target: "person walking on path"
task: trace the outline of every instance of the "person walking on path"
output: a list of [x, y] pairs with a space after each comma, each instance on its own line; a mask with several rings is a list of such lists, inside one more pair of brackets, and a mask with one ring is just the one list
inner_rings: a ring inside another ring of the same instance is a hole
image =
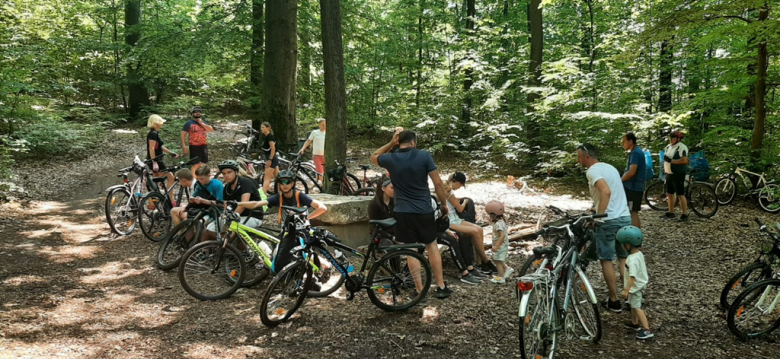
[[668, 207], [668, 212], [661, 216], [661, 218], [670, 219], [675, 218], [674, 209], [676, 205], [675, 196], [679, 200], [682, 213], [678, 221], [684, 222], [688, 220], [688, 207], [687, 200], [685, 196], [685, 177], [687, 173], [688, 162], [688, 147], [680, 142], [684, 136], [681, 131], [672, 131], [670, 134], [670, 144], [665, 148], [665, 152], [663, 157], [664, 163], [664, 172], [666, 176], [666, 187]]
[[621, 178], [626, 196], [628, 205], [630, 212], [632, 225], [641, 229], [641, 222], [639, 216], [639, 212], [641, 208], [646, 179], [646, 165], [644, 153], [636, 144], [637, 139], [634, 133], [628, 133], [622, 137], [622, 147], [629, 152], [626, 168]]
[[189, 154], [191, 160], [197, 156], [200, 162], [194, 165], [191, 170], [194, 174], [197, 170], [199, 166], [209, 163], [207, 139], [207, 133], [214, 132], [213, 127], [207, 124], [202, 118], [202, 109], [196, 105], [191, 111], [192, 119], [186, 122], [181, 131], [181, 139], [183, 154]]
[[[432, 270], [438, 287], [435, 291], [436, 298], [443, 299], [451, 296], [452, 292], [444, 282], [441, 257], [436, 240], [437, 236], [436, 220], [431, 203], [430, 191], [428, 185], [428, 178], [433, 182], [439, 203], [446, 203], [447, 198], [445, 194], [443, 185], [436, 166], [430, 154], [426, 151], [416, 149], [417, 141], [414, 131], [406, 130], [400, 132], [396, 131], [391, 141], [374, 152], [371, 156], [371, 162], [388, 170], [394, 187], [395, 197], [394, 217], [397, 221], [395, 228], [396, 240], [407, 243], [421, 243], [425, 244]], [[409, 261], [409, 268], [412, 273], [417, 272], [420, 264]], [[441, 206], [442, 217], [449, 214], [447, 206]], [[398, 150], [392, 153], [387, 153], [397, 144]]]
[[613, 262], [617, 256], [621, 279], [624, 279], [625, 262], [628, 255], [623, 246], [616, 242], [616, 234], [620, 228], [630, 225], [631, 219], [621, 179], [616, 168], [608, 164], [599, 162], [596, 149], [592, 144], [583, 144], [577, 147], [578, 163], [587, 170], [586, 175], [592, 200], [597, 214], [608, 214], [602, 224], [596, 228], [596, 252], [602, 267], [602, 271], [608, 290], [609, 298], [602, 303], [604, 307], [613, 312], [618, 313], [622, 312], [622, 307], [617, 296], [617, 285]]
[[316, 170], [320, 175], [318, 175], [318, 181], [322, 182], [324, 172], [325, 170], [325, 148], [326, 126], [326, 120], [323, 118], [317, 118], [319, 128], [311, 132], [309, 137], [297, 154], [303, 154], [309, 145], [313, 143], [312, 157]]

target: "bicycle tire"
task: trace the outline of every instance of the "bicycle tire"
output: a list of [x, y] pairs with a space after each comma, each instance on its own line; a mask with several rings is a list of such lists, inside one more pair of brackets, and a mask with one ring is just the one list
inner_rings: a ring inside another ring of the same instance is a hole
[[[245, 264], [243, 259], [238, 250], [230, 245], [223, 246], [222, 241], [209, 241], [200, 243], [192, 247], [182, 256], [178, 270], [178, 276], [182, 286], [188, 294], [202, 301], [212, 301], [226, 298], [233, 294], [241, 285], [243, 281]], [[224, 269], [224, 261], [238, 262], [230, 272], [226, 273]], [[199, 270], [204, 274], [203, 279], [207, 284], [202, 288], [195, 276]], [[206, 293], [205, 287], [216, 288], [213, 292]], [[238, 279], [229, 282], [225, 277], [233, 277]]]
[[[431, 267], [427, 260], [418, 252], [407, 250], [394, 250], [384, 256], [374, 264], [368, 274], [366, 281], [368, 287], [368, 296], [372, 303], [379, 308], [386, 311], [404, 311], [415, 306], [424, 299], [431, 285]], [[414, 279], [415, 275], [407, 265], [410, 258], [416, 259], [420, 264], [420, 270], [426, 273], [419, 273], [422, 285], [421, 290], [417, 291]], [[403, 289], [411, 289], [413, 295], [409, 301], [404, 304], [396, 305], [396, 300]], [[382, 299], [391, 299], [393, 304], [388, 304]], [[408, 258], [400, 258], [405, 255]], [[383, 296], [378, 296], [377, 293]]]
[[760, 207], [765, 211], [769, 213], [776, 213], [780, 212], [780, 187], [776, 184], [766, 184], [765, 187], [760, 190], [758, 194], [758, 202]]
[[[309, 192], [309, 188], [306, 182], [300, 176], [296, 176], [295, 180], [295, 184], [294, 188], [300, 192], [302, 192], [308, 194]], [[274, 181], [271, 188], [274, 194], [275, 193], [279, 193], [276, 188], [276, 182]]]
[[[763, 336], [772, 332], [780, 326], [780, 314], [776, 308], [762, 308], [758, 307], [759, 303], [764, 299], [768, 300], [770, 303], [774, 301], [776, 297], [780, 295], [780, 279], [770, 279], [753, 284], [741, 293], [735, 299], [728, 312], [727, 319], [729, 330], [742, 341], [745, 341]], [[753, 309], [757, 309], [757, 314], [762, 314], [762, 311], [777, 317], [761, 320], [768, 323], [768, 327], [761, 326], [760, 330], [742, 330], [737, 323], [737, 319], [748, 320], [752, 317], [748, 314], [753, 314]], [[756, 305], [757, 308], [751, 308], [754, 300], [760, 301]]]
[[688, 194], [689, 207], [699, 216], [703, 218], [710, 218], [717, 213], [719, 206], [716, 193], [711, 185], [704, 183], [693, 183], [689, 189]]
[[[549, 357], [549, 348], [545, 342], [546, 338], [540, 338], [539, 331], [549, 317], [549, 308], [547, 305], [547, 300], [546, 285], [543, 290], [535, 287], [530, 291], [525, 317], [519, 317], [519, 324], [518, 335], [521, 357], [525, 359], [535, 359], [539, 357], [545, 358]], [[550, 327], [549, 322], [546, 327]]]
[[571, 302], [580, 326], [590, 338], [590, 341], [595, 344], [599, 342], [602, 336], [602, 326], [598, 303], [592, 303], [588, 294], [586, 286], [582, 281], [578, 273], [575, 273], [574, 280], [572, 284], [571, 298]]
[[[131, 234], [134, 230], [137, 222], [137, 213], [134, 213], [137, 209], [137, 199], [133, 198], [131, 192], [126, 188], [117, 188], [109, 192], [106, 198], [105, 207], [105, 215], [110, 228], [115, 233], [123, 236]], [[131, 207], [135, 206], [136, 208], [123, 208], [127, 206], [122, 204], [129, 202]], [[120, 206], [115, 208], [118, 203]]]
[[[180, 223], [171, 230], [162, 242], [157, 254], [157, 267], [164, 271], [168, 271], [178, 267], [180, 261], [182, 256], [189, 248], [191, 243], [197, 241], [201, 234], [203, 226], [200, 221], [197, 222], [192, 219], [187, 219]], [[194, 230], [194, 236], [189, 240], [186, 239], [186, 235], [190, 230]]]
[[731, 204], [736, 196], [736, 182], [729, 177], [724, 177], [719, 180], [715, 185], [715, 190], [719, 205], [727, 205]]
[[[269, 275], [271, 271], [269, 267], [265, 265], [265, 263], [262, 257], [256, 253], [250, 248], [246, 248], [242, 253], [244, 256], [244, 261], [246, 266], [245, 273], [241, 287], [252, 287], [264, 281]], [[265, 241], [269, 248], [273, 248], [276, 244], [257, 237], [250, 234], [250, 238], [257, 243]], [[242, 242], [237, 237], [236, 242]]]
[[357, 177], [352, 174], [347, 172], [342, 180], [343, 184], [349, 185], [344, 189], [345, 195], [351, 195], [357, 191], [362, 188], [361, 184]]
[[656, 181], [647, 187], [644, 193], [645, 201], [653, 210], [657, 210], [659, 211], [663, 210], [668, 211], [667, 199], [666, 195], [665, 184], [663, 181]]
[[[318, 271], [313, 273], [315, 280], [315, 282], [309, 290], [307, 295], [310, 297], [326, 297], [338, 290], [342, 286], [346, 279], [345, 277], [324, 255], [317, 253], [314, 257], [314, 263], [319, 269]], [[318, 283], [319, 287], [319, 290], [315, 290], [317, 286]]]
[[[739, 288], [737, 295], [753, 284], [771, 277], [771, 268], [766, 262], [755, 262], [742, 269], [729, 279], [729, 280], [721, 291], [720, 300], [720, 305], [722, 309], [728, 310], [733, 302], [729, 297], [731, 294], [735, 293], [735, 289]], [[759, 270], [757, 278], [750, 278], [758, 270]]]
[[[275, 327], [289, 319], [300, 307], [306, 298], [309, 289], [313, 281], [312, 271], [311, 267], [305, 261], [296, 261], [287, 266], [275, 276], [265, 292], [260, 307], [260, 314], [261, 322], [268, 327]], [[278, 308], [274, 304], [280, 303], [281, 299], [292, 299], [290, 308], [286, 309]], [[273, 312], [270, 317], [268, 313], [269, 309]], [[269, 304], [274, 306], [269, 308]]]
[[170, 232], [172, 221], [170, 217], [170, 210], [166, 211], [167, 203], [165, 196], [158, 192], [151, 192], [140, 199], [138, 214], [138, 221], [144, 235], [148, 239], [154, 242], [159, 242], [164, 239], [166, 235]]
[[371, 187], [364, 187], [352, 193], [353, 196], [374, 196], [375, 192], [375, 188]]

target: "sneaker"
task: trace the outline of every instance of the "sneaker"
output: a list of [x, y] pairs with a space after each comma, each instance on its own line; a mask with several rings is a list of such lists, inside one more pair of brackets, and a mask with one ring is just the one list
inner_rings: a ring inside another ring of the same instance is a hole
[[491, 282], [497, 284], [505, 284], [506, 282], [504, 278], [497, 276], [491, 279]]
[[624, 322], [624, 327], [638, 331], [643, 328], [638, 324], [635, 324], [631, 321], [630, 320]]
[[485, 262], [487, 263], [482, 263], [479, 267], [479, 270], [482, 270], [480, 271], [488, 276], [491, 276], [493, 272], [494, 273], [498, 271], [496, 270], [491, 270], [490, 266], [488, 263], [493, 264], [490, 262]]
[[660, 218], [665, 219], [672, 219], [676, 217], [675, 213], [667, 212], [666, 213], [660, 216]]
[[497, 274], [498, 270], [497, 267], [495, 265], [492, 261], [488, 261], [486, 264], [490, 270], [492, 272], [496, 272]]
[[462, 276], [460, 280], [464, 283], [471, 285], [477, 285], [481, 283], [482, 283], [482, 281], [474, 276], [470, 273], [469, 274]]
[[489, 276], [478, 269], [474, 269], [469, 271], [469, 274], [476, 278], [481, 280], [484, 279], [488, 278]]
[[511, 280], [511, 275], [513, 274], [515, 270], [512, 268], [510, 267], [509, 266], [505, 272], [504, 278], [510, 278]]
[[451, 296], [452, 294], [452, 290], [448, 288], [445, 283], [445, 288], [439, 287], [434, 291], [436, 298], [441, 299], [445, 299]]
[[601, 304], [604, 308], [615, 313], [621, 313], [622, 311], [622, 307], [619, 300], [614, 302], [607, 298]]
[[641, 328], [637, 330], [637, 332], [636, 339], [641, 340], [645, 340], [650, 339], [654, 337], [654, 335], [652, 331], [648, 329]]
[[689, 217], [687, 214], [682, 214], [678, 221], [681, 222], [687, 222]]

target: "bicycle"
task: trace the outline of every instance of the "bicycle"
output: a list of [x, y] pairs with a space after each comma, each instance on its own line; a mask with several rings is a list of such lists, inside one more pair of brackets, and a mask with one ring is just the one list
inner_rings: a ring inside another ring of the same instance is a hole
[[244, 155], [249, 158], [251, 158], [253, 154], [259, 146], [259, 140], [258, 138], [259, 132], [250, 126], [244, 125], [243, 133], [246, 137], [238, 141], [239, 143], [232, 144], [230, 147], [231, 152], [237, 157]]
[[327, 171], [327, 173], [329, 180], [332, 184], [329, 193], [337, 195], [353, 195], [361, 189], [361, 184], [357, 177], [347, 171], [346, 166], [341, 164], [337, 160], [334, 161], [335, 167]]
[[[602, 334], [602, 328], [596, 295], [584, 271], [588, 261], [581, 261], [580, 253], [587, 241], [585, 237], [576, 235], [572, 229], [594, 224], [594, 219], [606, 217], [606, 214], [585, 215], [560, 227], [549, 227], [553, 229], [567, 231], [572, 238], [576, 238], [575, 242], [565, 251], [559, 246], [540, 248], [533, 248], [534, 256], [552, 258], [551, 264], [540, 267], [535, 273], [525, 275], [518, 279], [516, 293], [520, 300], [519, 309], [519, 339], [522, 358], [554, 358], [557, 346], [558, 334], [562, 332], [570, 339], [579, 334], [580, 339], [598, 343]], [[565, 282], [565, 290], [561, 299], [559, 289]], [[577, 326], [583, 332], [578, 333]]]
[[[733, 303], [733, 298], [748, 287], [758, 282], [771, 278], [773, 273], [772, 266], [780, 263], [780, 236], [776, 233], [769, 230], [757, 217], [754, 221], [759, 225], [759, 235], [768, 236], [771, 240], [772, 244], [763, 244], [759, 249], [759, 256], [751, 263], [737, 272], [734, 276], [732, 276], [721, 291], [720, 300], [721, 309], [728, 310]], [[739, 288], [739, 292], [734, 291]]]
[[[145, 195], [141, 198], [139, 205], [140, 210], [138, 220], [143, 233], [147, 238], [155, 242], [161, 241], [171, 229], [172, 221], [170, 215], [171, 209], [184, 204], [185, 200], [188, 201], [190, 197], [190, 189], [181, 187], [178, 177], [174, 177], [174, 183], [169, 187], [163, 185], [163, 189], [156, 188]], [[160, 171], [158, 173], [176, 173], [179, 169], [199, 163], [199, 157], [194, 157], [188, 161], [177, 164]], [[159, 183], [163, 184], [165, 182], [154, 179]]]
[[[376, 227], [366, 254], [340, 243], [337, 237], [323, 229], [313, 229], [308, 235], [300, 239], [305, 243], [290, 250], [295, 259], [278, 273], [265, 292], [261, 303], [260, 314], [262, 323], [269, 327], [274, 327], [288, 320], [302, 305], [313, 283], [312, 267], [307, 265], [312, 254], [319, 253], [345, 278], [344, 285], [348, 292], [346, 300], [353, 300], [356, 293], [365, 289], [371, 302], [380, 309], [387, 311], [404, 311], [417, 305], [427, 294], [431, 281], [431, 273], [430, 266], [425, 258], [415, 250], [425, 248], [423, 244], [406, 244], [381, 247], [380, 242], [381, 235], [379, 229], [386, 229], [395, 225], [395, 219], [390, 218], [385, 220], [372, 220], [368, 222]], [[325, 249], [330, 246], [362, 258], [363, 262], [356, 274], [350, 274], [350, 265], [336, 259]], [[303, 213], [294, 208], [284, 207], [294, 212], [297, 218]], [[366, 269], [368, 274], [364, 276]]]
[[[738, 182], [736, 180], [737, 175], [741, 180], [742, 185], [747, 189], [747, 193], [741, 195], [744, 197], [749, 196], [756, 198], [760, 207], [765, 211], [771, 213], [776, 213], [780, 212], [780, 187], [771, 180], [767, 181], [763, 173], [759, 174], [739, 167], [745, 163], [738, 163], [736, 169], [719, 180], [715, 186], [715, 191], [719, 205], [726, 205], [731, 204], [738, 192]], [[755, 184], [751, 180], [751, 178], [756, 178]]]
[[[576, 221], [579, 217], [570, 215], [569, 213], [554, 206], [546, 206], [554, 213], [562, 218], [548, 223], [543, 224], [541, 229], [534, 233], [525, 236], [525, 238], [536, 238], [542, 235], [544, 245], [540, 247], [558, 246], [564, 251], [568, 250], [574, 238], [579, 237], [585, 238], [588, 240], [595, 238], [595, 231], [593, 227], [584, 228], [578, 227], [571, 228], [566, 226], [569, 222]], [[530, 256], [517, 273], [518, 277], [529, 273], [535, 273], [539, 268], [548, 266], [549, 259], [544, 256], [537, 258], [534, 256]], [[590, 243], [585, 243], [584, 248]]]
[[[686, 174], [685, 183], [685, 196], [688, 202], [688, 207], [701, 218], [710, 218], [718, 212], [719, 204], [712, 184], [705, 182], [695, 181], [693, 176]], [[651, 184], [645, 188], [644, 197], [646, 202], [653, 210], [664, 210], [668, 211], [668, 200], [665, 185], [665, 181], [653, 180]], [[679, 205], [679, 201], [675, 202]]]
[[[760, 337], [769, 334], [780, 326], [780, 274], [776, 273], [770, 278], [754, 283], [738, 295], [730, 307], [727, 316], [727, 322], [730, 331], [743, 341]], [[760, 221], [756, 220], [760, 227], [770, 235], [773, 241], [772, 247], [776, 250], [779, 239], [777, 233], [768, 231]]]
[[[163, 157], [164, 153], [152, 160], [142, 161], [136, 155], [131, 166], [120, 170], [118, 177], [122, 178], [123, 184], [115, 185], [106, 189], [107, 195], [104, 207], [107, 221], [112, 231], [119, 235], [128, 235], [134, 231], [138, 217], [139, 208], [141, 197], [151, 191], [157, 190], [157, 183], [165, 182], [165, 178], [153, 178], [146, 164]], [[131, 182], [129, 179], [129, 172], [136, 174], [137, 178]]]
[[187, 210], [188, 218], [173, 228], [163, 240], [158, 251], [157, 260], [157, 266], [162, 270], [167, 271], [178, 267], [182, 256], [189, 249], [191, 245], [201, 237], [202, 231], [207, 221], [207, 216], [210, 218], [219, 218], [219, 213], [214, 205], [208, 208], [195, 208]]

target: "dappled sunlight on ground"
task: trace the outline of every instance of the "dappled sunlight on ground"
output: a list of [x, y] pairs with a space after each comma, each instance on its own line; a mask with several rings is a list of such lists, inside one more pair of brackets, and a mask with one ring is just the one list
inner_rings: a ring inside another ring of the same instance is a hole
[[4, 280], [1, 283], [5, 285], [17, 286], [22, 285], [41, 283], [46, 283], [46, 280], [39, 276], [35, 275], [21, 275], [19, 276], [11, 277]]
[[118, 280], [133, 276], [140, 275], [155, 270], [150, 267], [142, 269], [135, 269], [128, 263], [117, 261], [102, 264], [100, 267], [86, 268], [79, 268], [79, 271], [89, 275], [87, 275], [81, 278], [81, 282], [87, 284], [93, 284]]
[[77, 259], [84, 259], [93, 258], [103, 250], [98, 247], [73, 246], [67, 245], [65, 246], [54, 247], [48, 246], [41, 246], [36, 251], [41, 254], [48, 256], [49, 261], [57, 263], [65, 263], [73, 261]]
[[423, 309], [421, 321], [424, 323], [431, 323], [435, 321], [438, 317], [439, 315], [438, 310], [436, 307], [428, 306]]

